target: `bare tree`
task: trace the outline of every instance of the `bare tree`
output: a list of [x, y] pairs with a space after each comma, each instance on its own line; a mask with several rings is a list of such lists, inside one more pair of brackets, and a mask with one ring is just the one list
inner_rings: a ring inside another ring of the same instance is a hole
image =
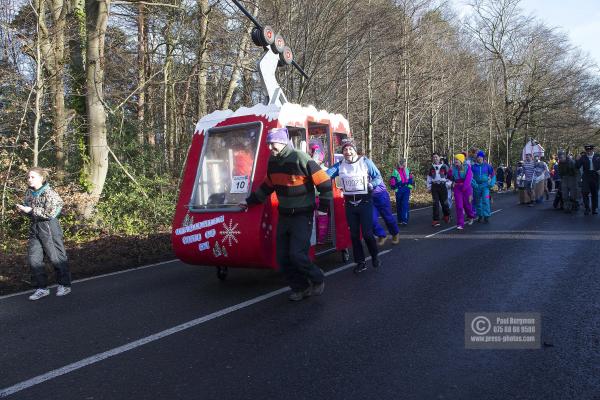
[[110, 7], [110, 0], [86, 0], [86, 26], [87, 30], [86, 53], [86, 99], [89, 140], [89, 163], [87, 167], [89, 182], [91, 186], [90, 200], [83, 212], [84, 217], [91, 217], [93, 210], [99, 200], [103, 190], [108, 169], [108, 151], [106, 119], [106, 114], [103, 101], [104, 95], [104, 72], [105, 62], [104, 45]]

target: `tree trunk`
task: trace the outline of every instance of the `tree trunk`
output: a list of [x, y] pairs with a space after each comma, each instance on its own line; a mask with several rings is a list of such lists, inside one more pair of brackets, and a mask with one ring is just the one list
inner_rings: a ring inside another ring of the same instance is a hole
[[53, 135], [55, 139], [56, 149], [57, 178], [61, 180], [63, 179], [66, 162], [65, 151], [65, 136], [67, 129], [68, 122], [66, 116], [64, 92], [64, 78], [61, 70], [60, 75], [53, 76], [49, 82], [52, 93], [53, 101]]
[[394, 81], [395, 93], [394, 100], [394, 104], [392, 110], [390, 125], [391, 140], [392, 146], [397, 146], [398, 150], [396, 156], [399, 156], [398, 152], [402, 146], [402, 142], [401, 135], [398, 134], [398, 129], [401, 99], [400, 79], [398, 75]]
[[[170, 125], [169, 102], [170, 94], [169, 86], [170, 73], [172, 62], [172, 47], [170, 35], [167, 33], [166, 43], [167, 41], [166, 56], [163, 78], [163, 131], [165, 146], [166, 146], [167, 162], [168, 167], [171, 168], [174, 166], [174, 148], [173, 131]], [[169, 26], [165, 31], [169, 32]]]
[[492, 146], [493, 126], [493, 120], [490, 115], [489, 123], [488, 142], [488, 147], [487, 145], [488, 150], [487, 159], [490, 164], [492, 163]]
[[51, 36], [48, 47], [51, 54], [47, 59], [49, 73], [49, 85], [52, 93], [53, 123], [53, 135], [55, 142], [56, 152], [57, 178], [61, 180], [64, 176], [65, 162], [65, 158], [64, 141], [68, 123], [65, 106], [64, 69], [65, 39], [66, 16], [68, 8], [64, 0], [51, 0], [51, 12], [53, 27]]
[[[245, 62], [247, 49], [251, 33], [254, 26], [252, 23], [248, 23], [247, 27], [242, 37], [239, 49], [233, 68], [231, 77], [228, 84], [227, 89], [220, 105], [220, 109], [224, 110], [229, 108], [233, 94], [238, 85], [241, 74], [242, 67]], [[257, 1], [253, 11], [253, 15], [256, 19], [259, 9], [259, 5]]]
[[42, 27], [44, 23], [43, 20], [45, 12], [44, 1], [42, 0], [36, 0], [33, 5], [37, 16], [37, 22], [36, 26], [37, 32], [35, 61], [36, 61], [35, 100], [34, 104], [35, 116], [33, 131], [33, 166], [37, 167], [39, 163], [39, 127], [41, 119], [43, 90], [44, 86], [42, 71], [42, 39]]
[[403, 158], [408, 159], [409, 156], [410, 134], [410, 76], [409, 63], [407, 58], [405, 57], [403, 71], [404, 69], [404, 139], [402, 152]]
[[349, 121], [350, 117], [349, 113], [350, 95], [350, 87], [349, 83], [350, 79], [349, 70], [350, 63], [349, 54], [349, 16], [348, 5], [349, 0], [346, 0], [345, 5], [346, 18], [345, 19], [345, 60], [344, 58], [345, 66], [345, 116]]
[[[368, 55], [368, 66], [367, 89], [367, 124], [366, 147], [366, 151], [369, 157], [372, 157], [373, 151], [372, 145], [373, 139], [373, 103], [372, 80], [372, 49], [369, 44]], [[369, 38], [370, 36], [370, 30], [369, 32]]]
[[429, 117], [430, 133], [430, 155], [435, 151], [435, 115], [436, 115], [435, 111], [434, 102], [434, 93], [433, 80], [431, 80], [430, 87], [430, 113]]
[[138, 16], [137, 20], [138, 38], [137, 58], [138, 64], [138, 83], [137, 116], [138, 127], [137, 138], [138, 144], [143, 145], [144, 143], [146, 126], [145, 123], [145, 99], [146, 91], [145, 87], [146, 81], [146, 33], [145, 26], [146, 22], [145, 11], [145, 5], [139, 2], [138, 7]]
[[86, 35], [86, 26], [84, 5], [83, 0], [71, 0], [71, 10], [67, 16], [68, 21], [67, 25], [69, 41], [69, 53], [70, 65], [69, 63], [70, 85], [71, 91], [69, 101], [69, 107], [75, 111], [79, 119], [86, 119], [85, 89], [86, 84], [85, 69], [85, 48], [84, 44]]
[[447, 137], [446, 150], [446, 154], [448, 158], [451, 157], [453, 151], [453, 147], [451, 144], [451, 101], [448, 101], [447, 108]]
[[108, 169], [108, 153], [107, 140], [106, 117], [103, 101], [104, 67], [104, 51], [105, 37], [110, 5], [110, 0], [86, 0], [87, 43], [86, 60], [86, 101], [88, 121], [89, 147], [89, 164], [87, 168], [90, 187], [90, 200], [84, 211], [84, 217], [90, 218], [103, 190]]
[[210, 10], [208, 0], [197, 0], [199, 14], [199, 36], [198, 61], [199, 65], [198, 72], [198, 94], [197, 119], [198, 119], [207, 114], [207, 81], [209, 56], [208, 51], [208, 32], [209, 14]]

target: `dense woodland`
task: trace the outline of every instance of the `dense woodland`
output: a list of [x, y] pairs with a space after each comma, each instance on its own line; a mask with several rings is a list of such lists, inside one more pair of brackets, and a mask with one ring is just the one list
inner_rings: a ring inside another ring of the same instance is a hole
[[[51, 168], [54, 185], [67, 201], [62, 223], [70, 240], [87, 240], [99, 234], [141, 235], [168, 229], [195, 121], [214, 110], [247, 106], [263, 100], [254, 65], [264, 50], [252, 44], [249, 35], [252, 25], [229, 0], [29, 0], [0, 0], [0, 128], [1, 240], [4, 251], [10, 249], [10, 238], [23, 237], [25, 221], [14, 213], [14, 205], [23, 196], [27, 167], [34, 165]], [[462, 20], [447, 3], [429, 0], [255, 0], [242, 2], [259, 20], [281, 32], [310, 79], [305, 79], [292, 68], [280, 69], [279, 78], [289, 100], [345, 114], [364, 153], [370, 155], [384, 172], [400, 157], [406, 157], [414, 171], [423, 167], [434, 150], [448, 155], [475, 145], [486, 150], [492, 163], [515, 163], [527, 138], [534, 137], [553, 153], [559, 148], [574, 150], [584, 142], [593, 142], [600, 132], [600, 68], [568, 40], [566, 34], [522, 12], [518, 0], [473, 0], [469, 16]]]

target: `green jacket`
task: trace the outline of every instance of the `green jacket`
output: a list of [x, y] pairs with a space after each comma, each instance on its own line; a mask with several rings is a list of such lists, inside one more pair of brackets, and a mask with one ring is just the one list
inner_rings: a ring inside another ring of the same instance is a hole
[[315, 187], [319, 194], [319, 209], [327, 212], [333, 196], [331, 179], [323, 169], [307, 154], [286, 146], [278, 156], [271, 156], [268, 162], [267, 175], [260, 187], [247, 198], [248, 204], [256, 204], [264, 202], [271, 193], [275, 191], [279, 201], [279, 213], [289, 215], [303, 213], [312, 213], [315, 208]]

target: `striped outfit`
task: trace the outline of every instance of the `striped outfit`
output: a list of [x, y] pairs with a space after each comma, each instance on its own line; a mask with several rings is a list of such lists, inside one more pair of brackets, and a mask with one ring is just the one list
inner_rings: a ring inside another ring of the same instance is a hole
[[308, 154], [286, 146], [277, 156], [271, 156], [268, 162], [267, 175], [257, 191], [253, 192], [246, 200], [249, 205], [262, 203], [275, 191], [279, 201], [279, 216], [276, 235], [276, 256], [278, 264], [286, 278], [293, 292], [304, 292], [312, 286], [321, 284], [324, 279], [324, 274], [309, 258], [310, 240], [313, 229], [313, 215], [315, 207], [315, 186], [319, 193], [319, 210], [327, 212], [329, 208], [333, 197], [331, 179]]
[[248, 204], [255, 204], [264, 202], [269, 195], [275, 191], [279, 202], [279, 213], [284, 215], [305, 214], [313, 214], [315, 207], [315, 186], [319, 193], [319, 207], [327, 212], [333, 196], [331, 180], [325, 171], [306, 153], [286, 147], [278, 156], [271, 156], [268, 161], [267, 176], [257, 191], [251, 194], [247, 200]]

